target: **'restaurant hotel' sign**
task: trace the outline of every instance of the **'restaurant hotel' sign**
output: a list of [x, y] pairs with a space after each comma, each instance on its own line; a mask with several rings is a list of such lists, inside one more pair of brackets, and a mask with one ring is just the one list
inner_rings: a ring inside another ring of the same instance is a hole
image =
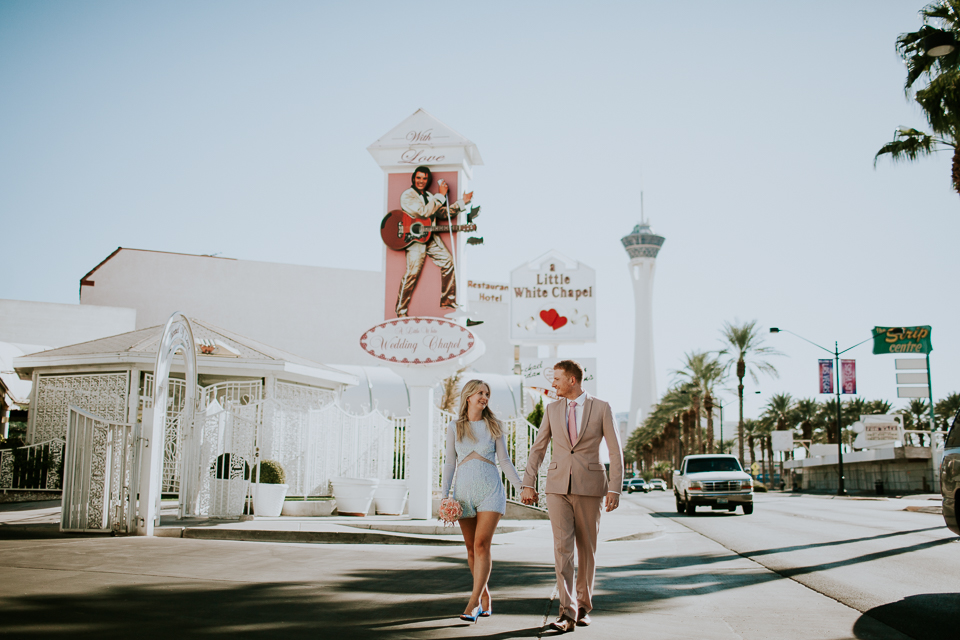
[[511, 271], [510, 295], [511, 341], [515, 343], [537, 344], [567, 342], [578, 343], [596, 341], [596, 280], [595, 271], [586, 265], [554, 251], [546, 254]]
[[476, 336], [466, 328], [453, 322], [438, 318], [412, 317], [393, 319], [375, 326], [364, 333], [360, 339], [360, 345], [369, 354], [385, 362], [400, 364], [426, 365], [439, 363], [465, 356], [476, 345]]

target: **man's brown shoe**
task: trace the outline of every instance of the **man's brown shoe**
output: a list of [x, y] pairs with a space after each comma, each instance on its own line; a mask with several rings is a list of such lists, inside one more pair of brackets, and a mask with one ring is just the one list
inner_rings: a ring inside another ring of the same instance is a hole
[[550, 624], [551, 628], [560, 632], [561, 633], [571, 632], [575, 631], [577, 621], [563, 613], [558, 619]]
[[583, 607], [578, 609], [577, 621], [576, 622], [577, 626], [588, 626], [591, 624], [592, 620], [590, 616]]

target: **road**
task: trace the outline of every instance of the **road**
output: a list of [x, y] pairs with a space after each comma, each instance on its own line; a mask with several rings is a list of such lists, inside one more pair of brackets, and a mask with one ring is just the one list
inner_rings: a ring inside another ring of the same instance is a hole
[[[549, 527], [498, 535], [494, 547], [494, 616], [471, 626], [455, 618], [465, 603], [470, 582], [462, 548], [409, 545], [337, 545], [158, 538], [69, 537], [42, 539], [4, 535], [0, 526], [0, 636], [12, 638], [206, 637], [255, 638], [444, 638], [475, 637], [495, 639], [549, 637], [542, 624], [557, 613]], [[671, 494], [625, 495], [621, 508], [602, 519], [593, 626], [577, 630], [576, 638], [763, 640], [780, 639], [937, 640], [956, 637], [954, 621], [960, 612], [956, 591], [960, 542], [943, 527], [939, 516], [904, 512], [900, 501], [859, 501], [760, 494], [753, 516], [710, 513], [688, 517], [674, 514]]]
[[755, 513], [745, 516], [701, 507], [694, 516], [676, 514], [672, 493], [654, 492], [650, 494], [634, 494], [627, 498], [662, 521], [670, 521], [667, 530], [676, 534], [687, 528], [770, 570], [916, 638], [960, 638], [955, 618], [960, 612], [960, 539], [946, 529], [940, 515], [904, 511], [906, 500], [837, 499], [828, 496], [804, 497], [787, 494], [757, 494]]

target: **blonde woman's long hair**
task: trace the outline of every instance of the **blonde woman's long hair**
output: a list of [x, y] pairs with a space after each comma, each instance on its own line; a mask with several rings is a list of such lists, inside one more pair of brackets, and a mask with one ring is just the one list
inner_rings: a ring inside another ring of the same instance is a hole
[[[475, 438], [469, 425], [468, 410], [468, 398], [478, 392], [482, 386], [486, 388], [489, 395], [490, 387], [485, 381], [474, 379], [464, 384], [460, 396], [460, 406], [456, 423], [456, 437], [458, 441], [468, 438], [475, 441]], [[481, 417], [486, 423], [492, 439], [499, 438], [503, 432], [502, 424], [487, 405], [483, 410]]]

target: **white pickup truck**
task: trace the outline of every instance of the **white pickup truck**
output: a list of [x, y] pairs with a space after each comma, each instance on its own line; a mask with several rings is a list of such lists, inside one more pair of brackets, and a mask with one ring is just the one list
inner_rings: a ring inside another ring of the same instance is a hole
[[677, 512], [694, 515], [697, 506], [708, 506], [714, 510], [736, 511], [737, 506], [741, 506], [745, 515], [753, 513], [753, 482], [751, 477], [743, 471], [738, 459], [734, 455], [714, 454], [690, 455], [684, 458], [679, 469], [674, 471], [673, 481]]

